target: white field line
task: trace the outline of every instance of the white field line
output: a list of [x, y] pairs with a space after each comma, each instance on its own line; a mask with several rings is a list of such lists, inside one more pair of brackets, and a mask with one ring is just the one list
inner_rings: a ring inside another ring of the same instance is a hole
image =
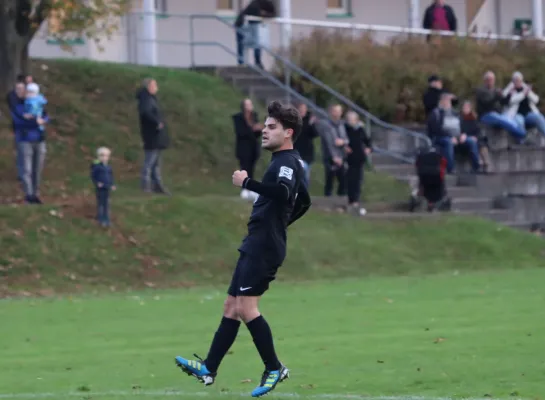
[[[199, 397], [203, 398], [212, 397], [239, 397], [250, 398], [249, 392], [244, 393], [236, 392], [213, 393], [207, 392], [191, 392], [171, 390], [157, 390], [147, 391], [135, 390], [133, 391], [77, 392], [55, 393], [0, 393], [0, 399], [4, 400], [13, 399], [59, 399], [77, 397], [89, 397], [93, 398], [100, 397], [150, 397], [173, 396], [191, 398]], [[410, 396], [366, 396], [343, 394], [304, 394], [275, 392], [268, 398], [291, 399], [340, 400], [455, 400], [448, 397]], [[498, 400], [491, 398], [458, 398], [456, 400]]]

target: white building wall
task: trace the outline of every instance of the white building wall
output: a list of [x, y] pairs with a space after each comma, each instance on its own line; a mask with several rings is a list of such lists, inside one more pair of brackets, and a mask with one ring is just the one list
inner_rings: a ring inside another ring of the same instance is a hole
[[[32, 42], [29, 50], [32, 57], [60, 58], [90, 58], [103, 61], [122, 62], [136, 62], [142, 50], [140, 30], [141, 19], [138, 15], [123, 20], [122, 29], [109, 40], [101, 41], [102, 50], [90, 40], [86, 40], [86, 44], [73, 46], [71, 51], [66, 51], [56, 44], [46, 44], [44, 29]], [[216, 0], [167, 0], [167, 12], [172, 15], [165, 18], [161, 17], [157, 18], [158, 58], [159, 65], [175, 67], [188, 67], [190, 63], [190, 19], [177, 17], [176, 14], [201, 14], [216, 15]], [[352, 15], [339, 18], [330, 18], [327, 14], [327, 0], [292, 0], [292, 18], [325, 21], [361, 23], [409, 27], [409, 0], [352, 0]], [[532, 10], [532, 0], [488, 0], [492, 3], [499, 2], [500, 16], [493, 11], [486, 14], [484, 25], [496, 28], [497, 23], [502, 33], [511, 33], [514, 19], [519, 18], [531, 18]], [[218, 42], [231, 51], [236, 51], [235, 34], [231, 28], [216, 20], [194, 19], [194, 40], [201, 42]], [[235, 57], [217, 46], [195, 46], [194, 51], [194, 59], [197, 65], [232, 65], [236, 63]], [[447, 0], [457, 15], [460, 30], [467, 30], [466, 8], [465, 0]], [[276, 24], [270, 24], [267, 44], [274, 49], [280, 48], [281, 40], [281, 31]], [[293, 26], [293, 38], [311, 33], [312, 28]], [[389, 39], [393, 35], [377, 32], [375, 39], [381, 41]], [[430, 4], [431, 0], [420, 0], [421, 15]], [[235, 15], [222, 15], [229, 24], [233, 23]], [[138, 12], [141, 0], [134, 0], [134, 8]], [[241, 0], [242, 5], [248, 4], [249, 0]], [[265, 56], [265, 62], [271, 61]]]

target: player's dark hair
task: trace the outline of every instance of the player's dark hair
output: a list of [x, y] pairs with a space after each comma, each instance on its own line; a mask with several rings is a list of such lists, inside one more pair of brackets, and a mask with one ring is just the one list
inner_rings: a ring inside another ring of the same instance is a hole
[[294, 132], [292, 138], [292, 142], [295, 142], [301, 133], [303, 124], [301, 116], [298, 110], [292, 106], [283, 106], [279, 101], [274, 101], [269, 104], [268, 109], [268, 116], [275, 119], [277, 121], [282, 125], [284, 129], [292, 129]]

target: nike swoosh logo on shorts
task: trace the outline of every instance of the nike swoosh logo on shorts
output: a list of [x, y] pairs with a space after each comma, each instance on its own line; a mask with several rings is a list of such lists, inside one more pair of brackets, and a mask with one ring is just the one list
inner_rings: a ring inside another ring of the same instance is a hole
[[240, 287], [240, 290], [241, 292], [246, 291], [252, 288], [253, 287], [245, 287], [247, 288]]

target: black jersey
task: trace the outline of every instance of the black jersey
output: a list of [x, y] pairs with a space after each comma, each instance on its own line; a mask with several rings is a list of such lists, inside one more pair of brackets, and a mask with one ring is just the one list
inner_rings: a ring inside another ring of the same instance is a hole
[[280, 183], [286, 187], [286, 200], [273, 199], [260, 195], [255, 202], [252, 211], [248, 224], [248, 233], [239, 250], [243, 252], [268, 258], [269, 262], [279, 265], [283, 262], [286, 254], [286, 235], [287, 227], [295, 207], [298, 192], [304, 181], [304, 170], [302, 161], [297, 150], [284, 150], [273, 153], [271, 162], [268, 167], [262, 180], [262, 184]]

